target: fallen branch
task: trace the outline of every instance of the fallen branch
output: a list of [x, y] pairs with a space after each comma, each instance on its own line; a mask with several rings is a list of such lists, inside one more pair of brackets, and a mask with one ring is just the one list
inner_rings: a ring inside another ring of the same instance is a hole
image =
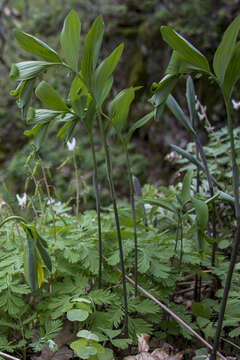
[[[177, 315], [166, 306], [157, 299], [146, 290], [139, 285], [137, 285], [138, 289], [150, 299], [157, 304], [173, 318], [190, 332], [200, 341], [207, 347], [211, 350], [213, 350], [213, 346], [210, 344], [195, 331]], [[125, 277], [131, 284], [135, 286], [135, 282], [131, 278], [126, 275], [125, 276]], [[227, 360], [227, 358], [223, 356], [220, 352], [217, 352], [217, 355], [223, 360]], [[117, 268], [117, 271], [121, 273], [121, 270]]]
[[19, 360], [21, 359], [12, 356], [4, 353], [2, 352], [0, 352], [0, 356], [6, 357], [8, 359], [15, 360]]

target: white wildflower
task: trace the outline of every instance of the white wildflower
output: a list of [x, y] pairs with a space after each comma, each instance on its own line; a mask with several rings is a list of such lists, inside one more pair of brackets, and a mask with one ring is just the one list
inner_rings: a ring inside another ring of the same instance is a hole
[[47, 205], [54, 204], [55, 202], [56, 201], [52, 198], [49, 198], [47, 202]]
[[232, 104], [234, 109], [237, 110], [240, 108], [240, 100], [238, 103], [236, 100], [232, 99]]
[[26, 206], [27, 200], [27, 196], [25, 192], [22, 197], [18, 194], [16, 194], [16, 196], [18, 203], [21, 208], [24, 208]]
[[73, 136], [72, 141], [68, 141], [67, 144], [68, 149], [69, 151], [73, 151], [75, 148], [76, 144], [76, 140]]
[[198, 118], [199, 116], [200, 121], [204, 120], [206, 116], [205, 113], [203, 113], [197, 112]]
[[6, 204], [6, 202], [4, 201], [0, 201], [0, 211]]

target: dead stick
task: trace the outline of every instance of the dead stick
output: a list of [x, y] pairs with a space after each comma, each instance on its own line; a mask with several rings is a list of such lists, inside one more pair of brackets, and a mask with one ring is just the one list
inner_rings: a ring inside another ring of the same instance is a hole
[[[186, 323], [179, 317], [173, 312], [165, 305], [158, 300], [152, 295], [147, 291], [139, 285], [138, 284], [138, 289], [150, 299], [157, 304], [165, 311], [169, 314], [178, 322], [183, 326], [190, 332], [207, 347], [211, 350], [213, 349], [212, 345], [211, 345], [204, 339]], [[131, 284], [135, 285], [135, 282], [131, 278], [126, 275], [125, 276], [125, 277]], [[228, 360], [219, 352], [217, 352], [217, 355], [223, 360]], [[119, 270], [117, 271], [121, 273], [120, 269], [116, 269]]]
[[14, 360], [19, 360], [21, 359], [12, 356], [4, 353], [2, 352], [0, 352], [0, 355], [9, 359]]

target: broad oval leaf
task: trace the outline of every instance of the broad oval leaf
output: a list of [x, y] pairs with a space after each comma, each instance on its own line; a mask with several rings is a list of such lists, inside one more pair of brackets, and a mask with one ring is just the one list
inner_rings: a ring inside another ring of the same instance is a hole
[[60, 42], [62, 51], [65, 59], [68, 65], [77, 73], [78, 71], [78, 66], [80, 50], [80, 35], [81, 25], [77, 13], [73, 10], [72, 9], [65, 19], [62, 31], [60, 37]]
[[44, 61], [26, 61], [15, 64], [13, 64], [9, 75], [10, 79], [22, 81], [20, 80], [28, 80], [38, 76], [42, 72], [47, 70], [50, 66], [59, 65], [59, 63], [52, 63]]
[[102, 42], [104, 30], [104, 24], [102, 16], [98, 16], [95, 20], [90, 29], [86, 37], [84, 44], [84, 51], [81, 64], [81, 69], [83, 77], [88, 84], [90, 84], [91, 80], [91, 78], [96, 67], [98, 61], [99, 53]]
[[36, 96], [41, 100], [43, 104], [51, 110], [62, 111], [68, 112], [70, 110], [69, 109], [65, 103], [63, 102], [61, 98], [56, 91], [51, 85], [44, 81], [41, 81], [41, 82], [37, 87], [35, 91]]
[[77, 334], [78, 337], [83, 338], [89, 340], [93, 340], [98, 342], [99, 341], [99, 337], [95, 334], [87, 330], [80, 330]]
[[240, 16], [239, 16], [235, 18], [235, 19], [229, 26], [224, 33], [222, 40], [215, 53], [213, 61], [213, 68], [216, 75], [220, 82], [220, 84], [222, 84], [224, 80], [226, 70], [228, 66], [234, 50], [237, 38], [238, 33], [240, 29]]
[[59, 56], [56, 51], [51, 48], [45, 43], [37, 38], [31, 35], [17, 29], [16, 28], [13, 32], [15, 38], [20, 46], [25, 50], [40, 57], [49, 62], [61, 62], [61, 58]]
[[77, 309], [72, 309], [67, 312], [67, 316], [68, 320], [73, 321], [84, 321], [88, 318], [89, 314], [89, 312], [85, 310]]
[[177, 102], [172, 95], [169, 95], [167, 99], [166, 103], [168, 107], [174, 115], [179, 122], [188, 130], [195, 136], [196, 135], [195, 130], [194, 130], [188, 117], [186, 116], [181, 108]]
[[182, 59], [190, 64], [197, 67], [203, 71], [209, 73], [210, 71], [209, 65], [207, 60], [204, 55], [182, 36], [173, 30], [168, 26], [161, 26], [161, 33], [164, 41], [168, 43], [173, 49], [177, 51]]
[[205, 230], [208, 223], [208, 207], [205, 202], [194, 197], [192, 198], [192, 202], [196, 212], [197, 223], [201, 231], [203, 231]]
[[123, 128], [127, 120], [127, 119], [131, 104], [134, 99], [135, 95], [135, 91], [133, 87], [127, 89], [125, 89], [119, 92], [115, 98], [113, 99], [109, 105], [109, 115], [111, 119], [112, 123], [113, 126], [116, 132], [120, 135]]

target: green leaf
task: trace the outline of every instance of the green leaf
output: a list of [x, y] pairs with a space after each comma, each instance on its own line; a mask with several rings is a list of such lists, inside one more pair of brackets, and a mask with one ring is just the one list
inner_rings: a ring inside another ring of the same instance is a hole
[[104, 329], [100, 329], [108, 336], [108, 338], [112, 339], [121, 334], [121, 330], [119, 328], [118, 330], [108, 329], [102, 328]]
[[62, 112], [52, 110], [44, 109], [39, 109], [29, 108], [26, 121], [27, 121], [28, 124], [45, 123], [47, 123], [52, 120], [58, 116], [62, 114]]
[[[107, 92], [104, 90], [107, 81], [111, 81], [109, 79], [118, 63], [123, 50], [123, 44], [120, 44], [108, 57], [101, 62], [101, 63], [97, 68], [95, 72], [92, 80], [91, 89], [96, 101], [97, 105], [100, 106], [102, 105], [102, 94]], [[109, 88], [109, 83], [107, 87]]]
[[35, 91], [37, 97], [41, 100], [43, 104], [51, 110], [62, 111], [68, 112], [70, 110], [69, 109], [58, 94], [53, 88], [51, 85], [44, 81], [41, 81], [41, 82], [37, 87]]
[[36, 242], [36, 246], [39, 252], [40, 256], [41, 257], [43, 262], [47, 267], [50, 272], [52, 271], [52, 264], [51, 259], [47, 251], [43, 245], [42, 244], [39, 238], [37, 238]]
[[77, 334], [78, 337], [83, 338], [89, 340], [94, 340], [98, 342], [99, 340], [98, 336], [95, 334], [87, 330], [80, 330]]
[[205, 230], [208, 223], [208, 207], [205, 202], [196, 198], [192, 198], [192, 202], [196, 212], [196, 216], [198, 225], [201, 231], [203, 231]]
[[133, 124], [128, 132], [127, 136], [126, 137], [126, 142], [129, 142], [131, 138], [131, 137], [135, 131], [136, 130], [144, 125], [150, 120], [152, 119], [154, 115], [154, 111], [151, 112], [147, 114], [139, 120]]
[[186, 116], [181, 108], [177, 102], [172, 95], [169, 95], [167, 99], [166, 103], [168, 107], [174, 115], [179, 122], [188, 130], [194, 135], [196, 135], [196, 133], [192, 126], [190, 121], [188, 117]]
[[86, 87], [86, 86], [81, 79], [82, 76], [81, 71], [74, 79], [71, 85], [70, 91], [69, 94], [69, 98], [72, 105], [73, 103], [73, 102], [81, 96], [88, 96], [88, 90]]
[[104, 352], [100, 354], [98, 354], [98, 360], [112, 360], [114, 358], [112, 349], [111, 349], [104, 347]]
[[50, 123], [38, 123], [38, 124], [34, 126], [31, 130], [27, 130], [23, 133], [27, 136], [31, 138], [33, 138], [33, 143], [37, 151], [38, 150], [39, 150], [46, 136], [49, 124]]
[[213, 61], [213, 68], [215, 73], [221, 84], [223, 83], [225, 76], [225, 74], [231, 58], [233, 54], [238, 34], [238, 33], [240, 29], [240, 16], [239, 16], [234, 19], [234, 20], [229, 26], [224, 33], [222, 40], [215, 53]]
[[9, 75], [10, 79], [22, 81], [20, 80], [28, 80], [38, 76], [38, 75], [44, 71], [46, 71], [49, 67], [54, 65], [58, 65], [58, 63], [51, 63], [43, 61], [26, 61], [15, 64], [13, 64]]
[[91, 101], [90, 105], [89, 106], [87, 111], [86, 122], [87, 127], [89, 132], [91, 132], [93, 127], [94, 122], [96, 118], [96, 107], [94, 101]]
[[194, 124], [194, 120], [196, 115], [195, 100], [195, 93], [194, 84], [192, 79], [190, 76], [187, 78], [186, 89], [186, 96], [188, 108], [190, 116], [190, 120], [191, 124]]
[[89, 314], [89, 312], [85, 310], [77, 309], [71, 309], [71, 310], [67, 312], [67, 316], [68, 320], [73, 321], [80, 321], [80, 322], [84, 321], [88, 318]]
[[111, 119], [113, 127], [118, 134], [121, 134], [123, 128], [127, 120], [130, 107], [131, 104], [134, 99], [135, 95], [135, 91], [133, 87], [130, 88], [126, 89], [125, 89], [119, 92], [115, 98], [110, 102], [109, 107], [109, 115]]
[[84, 45], [84, 51], [81, 66], [82, 75], [88, 85], [90, 85], [93, 73], [94, 73], [98, 60], [100, 48], [102, 43], [103, 36], [104, 30], [104, 24], [102, 16], [98, 16], [95, 20], [90, 29], [86, 37]]
[[194, 66], [204, 71], [209, 73], [210, 71], [209, 65], [207, 60], [204, 55], [183, 37], [168, 26], [161, 26], [161, 33], [164, 41], [168, 43], [172, 48], [178, 52], [180, 57], [185, 61]]
[[235, 46], [233, 53], [228, 66], [226, 70], [224, 80], [222, 86], [225, 96], [229, 99], [230, 99], [232, 94], [233, 88], [240, 76], [240, 42], [238, 42]]
[[26, 280], [28, 281], [32, 291], [36, 291], [38, 289], [37, 270], [36, 256], [34, 240], [30, 238], [29, 237], [26, 241], [24, 251], [24, 269]]
[[177, 146], [172, 144], [170, 144], [171, 148], [178, 153], [183, 156], [183, 157], [187, 159], [199, 168], [203, 170], [204, 170], [204, 168], [203, 166], [198, 159], [196, 159], [193, 155]]
[[177, 213], [177, 210], [174, 205], [173, 205], [167, 200], [159, 198], [158, 199], [144, 198], [143, 201], [144, 203], [148, 203], [152, 205], [158, 206], [163, 208], [174, 213]]
[[117, 339], [111, 340], [112, 344], [116, 347], [121, 349], [125, 349], [128, 348], [129, 344], [133, 343], [132, 342], [132, 340], [128, 338], [124, 338], [126, 339]]
[[197, 67], [190, 64], [182, 59], [178, 52], [174, 50], [171, 57], [169, 62], [165, 73], [171, 75], [179, 76], [180, 74], [189, 73], [194, 71], [198, 71], [201, 70]]
[[157, 84], [158, 83], [153, 83], [152, 88], [153, 93], [154, 91], [154, 95], [152, 97], [150, 102], [155, 106], [159, 106], [163, 104], [166, 100], [168, 96], [174, 87], [177, 81], [178, 77], [176, 75], [172, 75], [168, 74], [164, 76], [164, 78]]
[[31, 103], [32, 95], [35, 83], [35, 78], [27, 80], [25, 80], [20, 82], [20, 87], [15, 90], [14, 93], [12, 91], [11, 94], [18, 97], [17, 105], [21, 110], [23, 119], [25, 119], [30, 105]]
[[183, 203], [184, 204], [189, 201], [191, 200], [191, 184], [193, 176], [193, 170], [188, 170], [184, 177], [183, 182], [181, 194], [181, 199]]
[[72, 9], [65, 19], [62, 31], [60, 37], [60, 42], [63, 54], [66, 61], [69, 66], [77, 73], [78, 71], [78, 67], [80, 48], [80, 35], [81, 25], [77, 13], [73, 10]]
[[192, 310], [193, 314], [197, 317], [206, 318], [204, 319], [209, 319], [209, 318], [211, 314], [211, 310], [209, 306], [208, 305], [197, 302], [194, 302], [192, 305]]
[[61, 60], [59, 56], [56, 51], [51, 48], [45, 43], [37, 38], [31, 35], [21, 31], [17, 29], [16, 28], [13, 32], [15, 38], [20, 46], [25, 50], [42, 58], [46, 61], [51, 62], [61, 62]]

